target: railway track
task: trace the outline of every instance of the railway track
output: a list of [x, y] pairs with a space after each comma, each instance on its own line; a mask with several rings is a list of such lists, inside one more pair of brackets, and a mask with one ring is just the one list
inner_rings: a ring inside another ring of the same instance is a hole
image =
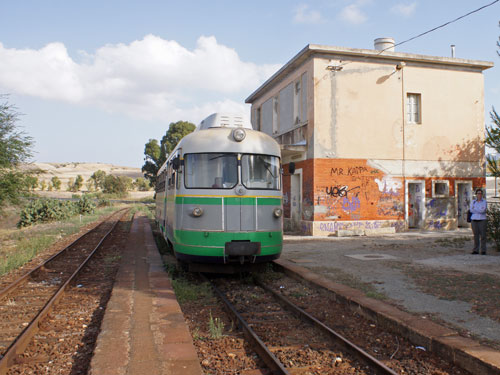
[[393, 375], [397, 373], [333, 330], [313, 317], [284, 297], [273, 291], [258, 280], [253, 284], [242, 283], [234, 280], [228, 281], [211, 282], [215, 291], [224, 302], [238, 324], [252, 343], [254, 349], [274, 374], [380, 374]]
[[37, 333], [42, 322], [64, 294], [65, 290], [73, 281], [111, 233], [122, 217], [127, 213], [129, 209], [123, 209], [111, 215], [95, 228], [81, 236], [69, 245], [39, 266], [10, 284], [0, 291], [0, 374], [5, 374], [10, 367], [16, 363], [33, 336]]

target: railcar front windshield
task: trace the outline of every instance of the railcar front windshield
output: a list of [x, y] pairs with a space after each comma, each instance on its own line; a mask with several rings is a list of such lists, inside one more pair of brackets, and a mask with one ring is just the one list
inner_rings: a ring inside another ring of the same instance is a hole
[[[185, 184], [186, 188], [199, 188], [232, 189], [238, 184], [238, 154], [234, 153], [200, 153], [198, 154], [186, 154], [184, 158], [185, 170]], [[251, 154], [243, 154], [241, 157], [241, 182], [247, 189], [255, 189], [280, 190], [280, 163], [279, 158], [275, 156]]]
[[187, 154], [185, 157], [185, 184], [187, 188], [206, 188], [229, 189], [237, 185], [237, 154], [225, 153], [206, 153], [204, 154]]
[[280, 188], [279, 184], [280, 180], [280, 169], [279, 158], [274, 156], [264, 155], [246, 154], [242, 156], [242, 183], [246, 188], [253, 189], [267, 189], [276, 190]]

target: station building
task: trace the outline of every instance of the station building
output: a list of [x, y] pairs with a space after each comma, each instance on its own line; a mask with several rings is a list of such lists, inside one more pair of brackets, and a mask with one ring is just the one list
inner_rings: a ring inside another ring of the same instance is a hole
[[[355, 234], [402, 231], [412, 228], [439, 230], [468, 226], [465, 215], [476, 187], [485, 187], [484, 110], [484, 90], [483, 71], [494, 65], [490, 62], [395, 52], [393, 39], [378, 38], [374, 50], [312, 45], [308, 45], [246, 99], [251, 105], [252, 127], [274, 137], [281, 145], [284, 169], [284, 197], [285, 229], [308, 235], [331, 235], [346, 230]], [[296, 167], [293, 175], [288, 172], [290, 163]]]

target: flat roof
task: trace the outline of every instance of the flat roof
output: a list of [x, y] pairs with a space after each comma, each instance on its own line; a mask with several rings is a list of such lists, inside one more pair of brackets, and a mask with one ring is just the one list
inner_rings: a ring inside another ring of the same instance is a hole
[[317, 54], [340, 56], [373, 58], [381, 60], [394, 60], [408, 62], [415, 62], [471, 68], [483, 71], [494, 66], [494, 62], [445, 57], [423, 55], [399, 52], [382, 51], [370, 49], [361, 49], [342, 47], [309, 44], [297, 54], [282, 67], [266, 81], [245, 100], [245, 103], [252, 103], [260, 93], [272, 86], [277, 79], [281, 78], [294, 70], [310, 57]]

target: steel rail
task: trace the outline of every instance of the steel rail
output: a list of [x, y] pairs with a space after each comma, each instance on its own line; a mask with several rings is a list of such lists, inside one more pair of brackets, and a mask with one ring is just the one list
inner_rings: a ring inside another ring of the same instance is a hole
[[[5, 297], [17, 287], [22, 283], [26, 281], [37, 272], [38, 272], [42, 269], [48, 264], [55, 259], [60, 256], [79, 241], [103, 224], [104, 223], [100, 223], [96, 228], [81, 235], [68, 245], [57, 253], [55, 254], [38, 266], [17, 279], [6, 287], [0, 291], [0, 299]], [[125, 209], [119, 210], [112, 214], [108, 216], [103, 220], [105, 220], [109, 218], [119, 212], [127, 209], [126, 207]]]
[[391, 369], [371, 355], [332, 329], [321, 322], [293, 303], [285, 297], [271, 289], [258, 278], [254, 278], [256, 284], [273, 295], [281, 303], [292, 310], [294, 313], [302, 319], [307, 321], [315, 325], [331, 336], [334, 340], [350, 352], [355, 354], [358, 358], [371, 367], [379, 374], [386, 375], [399, 375], [395, 371]]
[[[6, 374], [7, 370], [14, 364], [17, 357], [22, 353], [29, 343], [32, 337], [38, 332], [40, 324], [43, 318], [45, 318], [62, 296], [67, 286], [71, 283], [100, 247], [104, 241], [114, 229], [120, 220], [125, 214], [125, 212], [120, 215], [118, 220], [114, 223], [112, 227], [101, 239], [98, 244], [68, 279], [64, 282], [47, 302], [42, 309], [32, 320], [6, 350], [1, 359], [0, 357], [0, 374], [2, 375]], [[112, 216], [111, 214], [108, 218]], [[79, 239], [83, 237], [82, 235]]]
[[210, 283], [213, 289], [225, 304], [228, 309], [242, 329], [253, 346], [255, 350], [273, 373], [279, 375], [288, 375], [290, 374], [283, 365], [269, 349], [253, 330], [246, 322], [243, 317], [239, 314], [231, 303], [225, 296], [207, 277], [202, 274], [202, 276], [206, 281]]

